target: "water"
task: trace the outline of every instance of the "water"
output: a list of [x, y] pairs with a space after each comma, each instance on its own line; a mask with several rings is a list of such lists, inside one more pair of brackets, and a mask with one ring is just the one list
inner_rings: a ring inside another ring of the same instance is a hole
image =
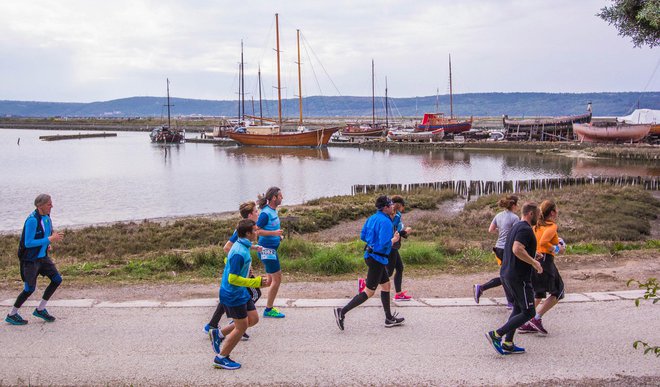
[[162, 217], [213, 213], [236, 210], [240, 202], [253, 199], [272, 185], [282, 187], [285, 205], [325, 196], [349, 194], [353, 184], [415, 183], [448, 180], [515, 180], [570, 176], [607, 175], [659, 176], [660, 168], [639, 163], [610, 160], [588, 161], [555, 156], [541, 156], [531, 152], [435, 151], [377, 151], [348, 148], [309, 149], [231, 148], [192, 143], [168, 146], [150, 144], [147, 132], [119, 132], [117, 137], [45, 142], [38, 139], [39, 135], [68, 134], [73, 132], [1, 129], [0, 134], [0, 231], [20, 230], [27, 214], [33, 210], [33, 199], [41, 192], [49, 193], [53, 198], [54, 207], [52, 215], [56, 226], [67, 226]]

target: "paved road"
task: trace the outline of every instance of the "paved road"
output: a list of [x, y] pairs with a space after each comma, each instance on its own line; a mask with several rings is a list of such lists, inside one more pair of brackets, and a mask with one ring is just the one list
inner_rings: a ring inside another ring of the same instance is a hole
[[332, 309], [326, 305], [340, 301], [319, 300], [307, 302], [308, 307], [284, 307], [287, 317], [283, 320], [263, 319], [250, 331], [251, 341], [239, 343], [232, 357], [244, 365], [240, 371], [215, 370], [211, 365], [213, 355], [208, 338], [201, 329], [214, 309], [199, 302], [142, 307], [93, 303], [82, 307], [49, 307], [59, 321], [48, 325], [31, 316], [29, 325], [20, 327], [0, 324], [0, 384], [174, 384], [178, 385], [207, 384], [240, 385], [274, 384], [317, 385], [353, 384], [368, 385], [422, 385], [549, 383], [587, 380], [592, 384], [636, 376], [622, 384], [640, 382], [660, 383], [660, 360], [632, 348], [631, 343], [638, 338], [660, 343], [657, 322], [660, 318], [660, 306], [643, 305], [637, 309], [631, 300], [620, 300], [562, 303], [544, 320], [549, 336], [518, 335], [516, 342], [527, 348], [528, 354], [500, 356], [486, 342], [483, 333], [505, 322], [508, 312], [501, 306], [433, 307], [421, 302], [397, 309], [407, 319], [404, 326], [388, 329], [383, 327], [384, 316], [381, 308], [369, 306], [358, 308], [347, 315], [345, 332], [335, 326]]

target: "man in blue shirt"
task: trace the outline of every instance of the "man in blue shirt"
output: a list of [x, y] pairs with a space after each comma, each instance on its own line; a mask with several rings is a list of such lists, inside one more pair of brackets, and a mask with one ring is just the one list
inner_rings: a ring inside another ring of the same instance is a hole
[[[253, 220], [243, 219], [238, 224], [237, 228], [238, 240], [231, 248], [225, 266], [219, 292], [221, 305], [224, 305], [227, 316], [234, 319], [234, 323], [223, 328], [222, 333], [225, 339], [217, 341], [213, 340], [214, 351], [219, 354], [214, 359], [215, 368], [237, 369], [242, 366], [229, 358], [231, 352], [247, 329], [257, 324], [259, 319], [254, 303], [247, 289], [249, 287], [256, 288], [270, 286], [270, 281], [268, 277], [248, 278], [252, 261], [250, 253], [251, 242], [256, 237], [257, 229]], [[212, 337], [218, 337], [218, 329], [211, 329]]]
[[18, 314], [19, 309], [35, 290], [38, 275], [47, 276], [51, 281], [43, 293], [42, 300], [32, 314], [48, 322], [54, 322], [56, 318], [49, 314], [45, 307], [48, 301], [63, 280], [55, 265], [48, 256], [51, 243], [60, 242], [64, 235], [53, 231], [50, 215], [53, 206], [51, 197], [46, 194], [39, 194], [34, 201], [36, 209], [28, 217], [25, 222], [19, 245], [20, 274], [24, 284], [24, 288], [17, 298], [11, 311], [4, 320], [13, 325], [24, 325], [29, 323]]
[[259, 254], [265, 270], [271, 281], [271, 287], [268, 293], [267, 302], [263, 315], [264, 317], [277, 318], [285, 318], [284, 314], [274, 307], [274, 302], [280, 286], [282, 278], [281, 269], [277, 250], [278, 250], [282, 237], [282, 233], [277, 208], [283, 202], [283, 196], [281, 190], [277, 187], [270, 187], [263, 196], [258, 199], [258, 206], [262, 210], [256, 223], [260, 231], [259, 232], [258, 244], [263, 248]]
[[390, 306], [390, 282], [387, 267], [389, 255], [392, 247], [400, 238], [399, 233], [394, 231], [391, 215], [393, 214], [393, 202], [386, 196], [379, 196], [376, 200], [377, 212], [366, 220], [361, 232], [361, 240], [366, 243], [364, 256], [368, 269], [365, 289], [357, 295], [345, 306], [334, 310], [336, 322], [340, 330], [344, 330], [344, 320], [347, 312], [360, 305], [373, 295], [377, 287], [381, 284], [381, 299], [385, 314], [385, 328], [404, 324], [404, 318], [391, 313]]

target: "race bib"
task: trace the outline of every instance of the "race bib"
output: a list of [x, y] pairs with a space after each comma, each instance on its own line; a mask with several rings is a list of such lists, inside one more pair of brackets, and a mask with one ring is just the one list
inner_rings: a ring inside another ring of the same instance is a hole
[[267, 248], [262, 248], [260, 255], [261, 260], [276, 260], [277, 258], [277, 254], [275, 249]]

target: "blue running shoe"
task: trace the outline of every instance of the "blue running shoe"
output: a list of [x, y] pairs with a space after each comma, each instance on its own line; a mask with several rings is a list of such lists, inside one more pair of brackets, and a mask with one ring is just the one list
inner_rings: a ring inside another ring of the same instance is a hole
[[37, 309], [36, 308], [33, 312], [33, 316], [41, 318], [47, 322], [53, 322], [57, 319], [56, 318], [48, 313], [48, 312], [45, 308], [41, 311]]
[[6, 322], [12, 325], [25, 325], [29, 322], [28, 321], [24, 319], [17, 313], [13, 315], [7, 315], [5, 319]]
[[504, 355], [505, 353], [503, 349], [502, 348], [501, 337], [497, 338], [494, 331], [491, 331], [485, 334], [485, 335], [488, 341], [493, 347], [500, 355]]
[[210, 329], [211, 329], [210, 324], [206, 324], [203, 329], [204, 333], [206, 333], [208, 336]]
[[525, 353], [525, 349], [521, 347], [519, 347], [512, 343], [511, 344], [507, 343], [502, 343], [501, 346], [502, 349], [506, 355], [513, 354], [520, 354]]
[[215, 353], [218, 354], [220, 353], [222, 341], [224, 340], [224, 336], [222, 336], [222, 334], [219, 329], [211, 329], [209, 330], [209, 334], [211, 341], [212, 347]]
[[273, 318], [284, 318], [285, 316], [284, 314], [280, 312], [277, 308], [274, 307], [269, 310], [266, 310], [265, 308], [263, 315], [264, 317]]
[[216, 368], [220, 368], [224, 369], [233, 370], [241, 368], [241, 364], [238, 363], [232, 360], [228, 357], [224, 357], [216, 356], [213, 362], [213, 366]]

